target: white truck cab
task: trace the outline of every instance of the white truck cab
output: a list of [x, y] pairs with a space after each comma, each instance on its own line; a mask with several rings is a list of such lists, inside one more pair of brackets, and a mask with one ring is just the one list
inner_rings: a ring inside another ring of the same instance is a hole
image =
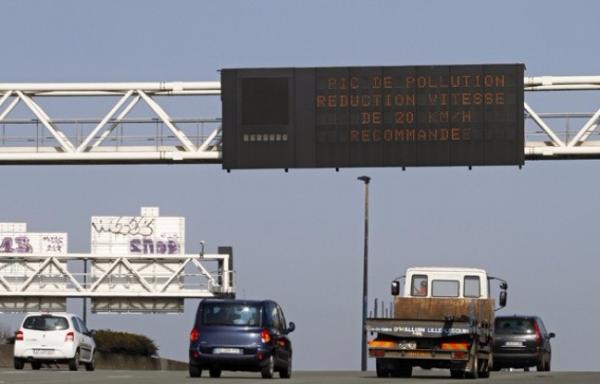
[[400, 280], [405, 280], [402, 297], [429, 298], [478, 299], [486, 299], [491, 297], [490, 286], [490, 280], [499, 280], [501, 289], [500, 296], [500, 306], [506, 306], [506, 291], [507, 285], [505, 280], [489, 276], [485, 270], [476, 268], [434, 267], [414, 267], [407, 269], [406, 275], [392, 281], [392, 295], [397, 296], [400, 294]]
[[406, 275], [406, 282], [404, 288], [404, 297], [422, 297], [475, 298], [489, 298], [489, 290], [488, 277], [486, 271], [482, 269], [470, 268], [425, 267], [418, 268], [408, 268]]

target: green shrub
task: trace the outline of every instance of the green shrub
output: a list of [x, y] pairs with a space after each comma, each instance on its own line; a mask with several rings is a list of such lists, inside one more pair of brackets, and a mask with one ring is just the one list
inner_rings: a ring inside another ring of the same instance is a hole
[[15, 336], [15, 332], [10, 330], [7, 326], [3, 325], [0, 325], [0, 344], [14, 344]]
[[94, 338], [98, 351], [109, 353], [118, 353], [130, 355], [145, 356], [153, 356], [157, 355], [158, 348], [153, 341], [146, 336], [124, 332], [118, 332], [110, 330], [97, 330]]

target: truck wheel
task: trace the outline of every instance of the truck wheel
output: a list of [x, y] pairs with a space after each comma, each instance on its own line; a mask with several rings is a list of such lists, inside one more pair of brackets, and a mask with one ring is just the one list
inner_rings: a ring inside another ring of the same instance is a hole
[[490, 374], [489, 364], [489, 360], [481, 360], [479, 363], [479, 377], [482, 378], [489, 378]]
[[220, 377], [222, 372], [221, 369], [215, 368], [211, 368], [209, 371], [209, 376], [212, 378], [218, 378]]
[[390, 371], [388, 367], [388, 364], [381, 359], [377, 358], [376, 361], [376, 369], [377, 377], [383, 378], [385, 377], [389, 377], [390, 375]]
[[394, 377], [408, 378], [412, 376], [412, 366], [402, 365], [401, 365], [397, 363], [391, 373], [391, 376]]
[[536, 366], [536, 370], [539, 371], [545, 371], [545, 362], [543, 358], [538, 362], [538, 364]]
[[466, 373], [462, 370], [454, 370], [452, 369], [450, 370], [451, 378], [457, 379], [461, 379], [464, 378], [465, 374]]
[[41, 366], [41, 362], [37, 361], [33, 361], [31, 364], [33, 370], [40, 370]]
[[466, 373], [466, 377], [470, 379], [478, 379], [479, 377], [479, 359], [478, 359], [476, 354], [474, 354], [472, 363], [471, 371]]

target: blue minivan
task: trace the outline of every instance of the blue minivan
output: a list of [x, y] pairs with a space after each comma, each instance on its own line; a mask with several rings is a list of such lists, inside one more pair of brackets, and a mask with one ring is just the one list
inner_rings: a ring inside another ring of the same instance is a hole
[[290, 378], [292, 371], [292, 346], [288, 334], [296, 329], [293, 321], [287, 325], [282, 309], [276, 302], [269, 300], [258, 301], [205, 299], [199, 304], [194, 325], [190, 333], [189, 364], [189, 373], [191, 377], [200, 377], [203, 370], [208, 370], [210, 377], [220, 377], [222, 370], [241, 371], [260, 371], [263, 378], [272, 378], [275, 372], [279, 372], [280, 378]]

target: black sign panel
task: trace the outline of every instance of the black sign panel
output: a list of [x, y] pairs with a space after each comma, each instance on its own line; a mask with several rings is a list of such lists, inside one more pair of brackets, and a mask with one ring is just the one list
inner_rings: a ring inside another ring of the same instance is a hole
[[226, 69], [222, 71], [223, 137], [223, 169], [340, 167], [522, 165], [524, 161], [523, 63], [490, 65], [314, 68], [252, 69]]

